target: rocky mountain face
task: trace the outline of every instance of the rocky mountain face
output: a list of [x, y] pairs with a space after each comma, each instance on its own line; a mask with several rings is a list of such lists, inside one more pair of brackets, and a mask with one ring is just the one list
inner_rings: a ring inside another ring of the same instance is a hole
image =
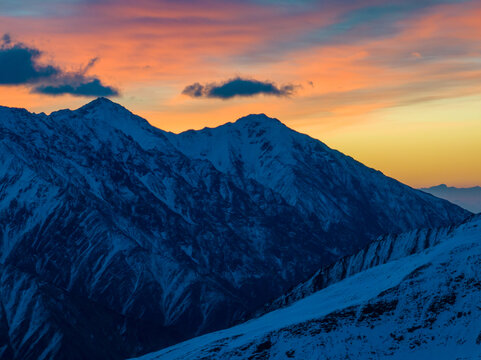
[[354, 251], [382, 233], [404, 231], [426, 225], [439, 226], [462, 221], [469, 213], [447, 202], [407, 187], [328, 148], [318, 141], [292, 131], [275, 120], [262, 116], [251, 116], [219, 128], [174, 135], [155, 128], [122, 107], [105, 99], [98, 99], [75, 111], [63, 110], [47, 115], [30, 113], [22, 109], [0, 108], [0, 358], [23, 359], [119, 359], [152, 351], [199, 334], [229, 326], [309, 276], [318, 268]]
[[[380, 240], [377, 244], [333, 265], [330, 269], [344, 269], [347, 275], [340, 275], [334, 271], [324, 277], [327, 285], [320, 290], [302, 295], [288, 305], [237, 326], [201, 336], [140, 358], [144, 360], [209, 359], [387, 359], [479, 359], [481, 355], [481, 308], [479, 304], [481, 297], [481, 217], [477, 215], [459, 226], [429, 231], [413, 232]], [[405, 253], [404, 248], [412, 249]]]

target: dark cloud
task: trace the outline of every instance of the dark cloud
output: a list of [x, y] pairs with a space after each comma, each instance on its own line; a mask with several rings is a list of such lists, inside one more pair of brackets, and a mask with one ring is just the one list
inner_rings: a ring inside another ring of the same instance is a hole
[[39, 50], [21, 43], [14, 43], [8, 33], [1, 37], [0, 50], [0, 85], [22, 85], [33, 86], [33, 92], [49, 95], [53, 95], [70, 94], [76, 96], [113, 96], [118, 95], [118, 91], [112, 87], [103, 85], [101, 81], [97, 78], [86, 74], [94, 65], [98, 58], [92, 59], [85, 67], [76, 72], [67, 72], [54, 65], [43, 65], [38, 62], [43, 52]]
[[229, 99], [235, 97], [252, 97], [260, 94], [278, 96], [287, 96], [292, 95], [295, 91], [296, 85], [289, 84], [279, 87], [274, 83], [267, 81], [264, 82], [252, 79], [245, 79], [237, 77], [218, 84], [214, 83], [203, 85], [195, 83], [184, 88], [182, 92], [184, 94], [193, 97], [205, 97], [212, 98]]
[[43, 66], [38, 64], [37, 62], [42, 53], [39, 50], [27, 47], [21, 43], [13, 44], [9, 35], [5, 34], [2, 38], [2, 43], [0, 47], [0, 84], [5, 85], [12, 85], [29, 84], [37, 82], [41, 79], [51, 78], [59, 74], [60, 70], [52, 65]]
[[54, 96], [59, 95], [68, 94], [76, 96], [101, 96], [106, 97], [111, 96], [115, 96], [119, 94], [117, 90], [111, 87], [103, 85], [98, 79], [94, 79], [83, 83], [73, 84], [47, 85], [41, 85], [34, 88], [35, 92]]

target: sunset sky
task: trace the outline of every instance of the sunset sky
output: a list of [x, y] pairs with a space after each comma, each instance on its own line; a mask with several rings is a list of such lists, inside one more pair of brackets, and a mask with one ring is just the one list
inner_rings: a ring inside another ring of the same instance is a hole
[[224, 0], [195, 1], [191, 0], [63, 0], [0, 0], [0, 104], [46, 113], [63, 108], [76, 108], [98, 96], [107, 96], [148, 120], [153, 125], [173, 132], [216, 126], [251, 113], [263, 113], [277, 118], [293, 129], [306, 133], [374, 168], [415, 187], [428, 186], [444, 183], [454, 186], [481, 186], [481, 1], [379, 0], [354, 1]]

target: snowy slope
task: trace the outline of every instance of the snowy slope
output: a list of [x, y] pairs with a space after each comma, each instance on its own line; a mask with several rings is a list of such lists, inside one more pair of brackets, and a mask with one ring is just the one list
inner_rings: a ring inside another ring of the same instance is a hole
[[[229, 329], [205, 335], [143, 357], [142, 360], [167, 359], [310, 359], [408, 359], [479, 359], [481, 355], [481, 309], [479, 305], [481, 298], [481, 219], [479, 216], [457, 227], [440, 233], [436, 245], [421, 252], [379, 265], [350, 276], [288, 306]], [[398, 239], [402, 242], [410, 241], [407, 235]]]
[[306, 281], [301, 283], [288, 292], [277, 299], [265, 305], [263, 309], [257, 312], [256, 316], [284, 307], [310, 295], [332, 284], [358, 273], [379, 265], [417, 253], [436, 245], [453, 231], [453, 226], [431, 229], [419, 229], [400, 234], [391, 234], [383, 236], [376, 240], [370, 243], [364, 248], [353, 254], [342, 258], [332, 264], [321, 268], [310, 278]]
[[[210, 160], [197, 158], [179, 150], [172, 135], [150, 126], [148, 122], [106, 99], [98, 99], [76, 110], [61, 110], [50, 115], [30, 113], [22, 109], [0, 108], [0, 311], [0, 350], [16, 359], [36, 359], [42, 356], [52, 359], [70, 358], [115, 359], [139, 355], [206, 332], [230, 326], [305, 279], [322, 266], [352, 252], [375, 236], [388, 231], [394, 220], [377, 224], [378, 215], [387, 208], [378, 203], [375, 211], [337, 223], [336, 216], [323, 213], [324, 218], [306, 216], [306, 208], [297, 206], [277, 188], [265, 185], [258, 180], [218, 168]], [[409, 188], [396, 185], [394, 204], [403, 211], [395, 230], [414, 229], [424, 221], [438, 225], [461, 221], [468, 212], [428, 195], [420, 196]], [[373, 183], [364, 193], [380, 194], [394, 181], [378, 175], [379, 188]], [[329, 196], [337, 198], [336, 192], [347, 194], [354, 190], [340, 181]], [[355, 208], [369, 207], [370, 200], [345, 198], [356, 203]], [[315, 185], [319, 174], [306, 172], [304, 178]], [[342, 169], [338, 167], [336, 176], [344, 177]], [[292, 132], [307, 142], [311, 138]], [[105, 346], [117, 349], [106, 353]]]

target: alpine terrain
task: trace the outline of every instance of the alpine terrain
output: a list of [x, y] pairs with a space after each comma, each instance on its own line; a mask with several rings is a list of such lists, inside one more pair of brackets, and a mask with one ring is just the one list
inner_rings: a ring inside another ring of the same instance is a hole
[[[193, 337], [238, 323], [303, 281], [320, 268], [361, 249], [383, 234], [446, 226], [462, 222], [471, 213], [448, 202], [402, 184], [266, 116], [254, 114], [214, 129], [171, 134], [150, 126], [148, 122], [107, 99], [100, 98], [76, 110], [60, 110], [49, 115], [30, 113], [23, 109], [0, 107], [0, 359], [119, 359], [138, 356]], [[469, 244], [449, 240], [423, 254], [396, 260], [370, 270], [359, 264], [345, 273], [360, 273], [301, 301], [332, 304], [305, 316], [305, 320], [334, 318], [338, 339], [352, 336], [345, 322], [357, 321], [361, 338], [371, 331], [367, 321], [358, 320], [368, 303], [374, 311], [365, 314], [375, 323], [375, 313], [385, 321], [398, 321], [404, 303], [394, 304], [397, 292], [423, 296], [422, 288], [405, 289], [409, 282], [425, 283], [433, 275], [432, 286], [440, 291], [470, 282], [474, 275], [470, 272], [476, 261], [476, 246], [468, 263], [456, 270]], [[279, 324], [272, 312], [273, 323], [263, 334], [273, 334], [268, 351], [260, 337], [234, 342], [227, 348], [220, 343], [218, 356], [235, 349], [235, 344], [249, 344], [252, 353], [277, 350], [275, 336], [292, 336], [287, 332], [271, 332], [293, 324]], [[477, 314], [456, 291], [441, 292], [433, 311], [443, 314], [451, 306], [459, 307], [459, 321], [467, 321]], [[425, 326], [429, 314], [404, 322], [409, 327], [422, 326], [412, 334], [432, 334]], [[325, 319], [299, 326], [299, 339], [310, 331], [318, 331], [321, 338]], [[452, 269], [465, 277], [447, 286], [441, 285]], [[401, 346], [412, 340], [402, 331], [388, 338], [395, 347], [397, 337], [404, 336]], [[475, 222], [456, 229], [456, 235], [474, 230]], [[386, 254], [369, 262], [377, 265], [395, 258]], [[450, 267], [445, 276], [437, 275], [440, 265]], [[307, 295], [320, 286], [302, 285]], [[342, 301], [333, 294], [350, 294]], [[315, 344], [334, 340], [326, 336]], [[328, 285], [334, 279], [321, 280]], [[438, 329], [435, 320], [429, 326]], [[422, 344], [426, 337], [417, 337]]]
[[[140, 358], [144, 360], [203, 359], [447, 359], [479, 359], [481, 355], [481, 308], [479, 304], [481, 297], [481, 216], [477, 215], [459, 226], [446, 228], [409, 232], [399, 236], [383, 238], [362, 251], [320, 271], [311, 281], [291, 292], [289, 296], [293, 301], [286, 306], [278, 303], [278, 309], [232, 328], [208, 334]], [[325, 288], [318, 281], [323, 278]]]

